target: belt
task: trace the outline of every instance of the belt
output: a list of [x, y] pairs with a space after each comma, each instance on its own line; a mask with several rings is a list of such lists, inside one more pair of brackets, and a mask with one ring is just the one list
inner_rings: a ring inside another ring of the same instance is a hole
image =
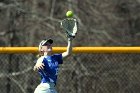
[[54, 88], [55, 86], [55, 84], [53, 83], [42, 83], [38, 86], [48, 88]]

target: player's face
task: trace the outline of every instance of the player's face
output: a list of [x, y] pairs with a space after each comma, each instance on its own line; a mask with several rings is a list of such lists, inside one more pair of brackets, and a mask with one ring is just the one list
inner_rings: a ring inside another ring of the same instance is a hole
[[42, 46], [42, 51], [45, 52], [51, 52], [52, 50], [52, 44], [48, 43], [46, 45]]

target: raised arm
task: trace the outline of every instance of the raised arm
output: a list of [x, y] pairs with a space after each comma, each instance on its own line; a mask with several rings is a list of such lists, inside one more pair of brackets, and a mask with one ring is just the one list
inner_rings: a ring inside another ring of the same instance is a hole
[[72, 52], [72, 39], [74, 38], [68, 38], [68, 43], [66, 52], [64, 52], [62, 53], [62, 57], [65, 58], [69, 56]]

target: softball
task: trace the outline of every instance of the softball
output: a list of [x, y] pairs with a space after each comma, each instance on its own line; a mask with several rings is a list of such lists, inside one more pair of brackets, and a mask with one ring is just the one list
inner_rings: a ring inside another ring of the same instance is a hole
[[71, 11], [67, 11], [66, 16], [69, 17], [73, 17], [73, 12]]

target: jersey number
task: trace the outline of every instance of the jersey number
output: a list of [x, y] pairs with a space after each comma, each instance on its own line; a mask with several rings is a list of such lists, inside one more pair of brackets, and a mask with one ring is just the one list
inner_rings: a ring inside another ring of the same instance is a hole
[[58, 68], [56, 68], [56, 74], [54, 75], [58, 75]]

